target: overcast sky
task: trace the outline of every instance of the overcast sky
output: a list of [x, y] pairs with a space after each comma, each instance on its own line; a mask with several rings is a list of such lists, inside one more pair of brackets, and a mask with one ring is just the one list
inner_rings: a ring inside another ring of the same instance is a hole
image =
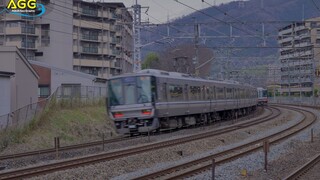
[[[171, 19], [175, 18], [194, 12], [192, 9], [178, 3], [173, 0], [138, 0], [138, 4], [139, 4], [144, 7], [149, 7], [149, 8], [148, 12], [149, 16], [145, 14], [146, 9], [142, 9], [142, 17], [143, 21], [146, 21], [149, 17], [149, 21], [153, 23], [166, 23], [168, 18]], [[200, 9], [204, 8], [209, 7], [209, 5], [205, 3], [202, 2], [202, 0], [178, 0], [181, 2], [196, 9]], [[104, 2], [120, 2], [124, 3], [126, 7], [131, 7], [134, 3], [135, 5], [136, 0], [104, 0]], [[217, 5], [221, 4], [222, 3], [226, 3], [235, 0], [206, 0], [206, 2], [212, 5], [216, 4]]]

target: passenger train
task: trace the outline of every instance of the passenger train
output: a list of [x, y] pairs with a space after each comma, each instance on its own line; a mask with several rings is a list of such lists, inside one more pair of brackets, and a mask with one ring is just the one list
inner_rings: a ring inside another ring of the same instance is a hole
[[267, 93], [267, 89], [266, 89], [259, 87], [257, 88], [258, 98], [258, 105], [267, 105], [268, 101]]
[[146, 69], [134, 74], [127, 74], [113, 77], [108, 82], [108, 100], [107, 107], [109, 115], [114, 121], [118, 133], [123, 134], [145, 133], [162, 129], [171, 129], [178, 128], [200, 124], [204, 124], [223, 119], [246, 115], [255, 109], [257, 104], [257, 93], [256, 88], [235, 82], [206, 80], [207, 79], [196, 78], [186, 74], [150, 69]]

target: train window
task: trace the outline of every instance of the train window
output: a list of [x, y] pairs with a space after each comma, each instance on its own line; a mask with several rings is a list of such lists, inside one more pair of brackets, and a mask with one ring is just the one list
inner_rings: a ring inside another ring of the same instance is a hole
[[201, 88], [198, 86], [190, 86], [189, 91], [190, 97], [189, 95], [190, 100], [200, 100], [201, 94]]
[[211, 99], [212, 97], [212, 95], [211, 90], [212, 92], [211, 88], [212, 87], [206, 87], [206, 99]]
[[176, 85], [169, 85], [169, 89], [170, 99], [172, 101], [183, 101], [183, 90], [182, 86]]
[[189, 85], [185, 84], [184, 93], [185, 91], [184, 96], [184, 98], [187, 102], [189, 100], [188, 93], [188, 86]]
[[214, 91], [216, 91], [214, 86], [213, 88], [212, 86], [212, 99], [216, 99], [216, 92]]
[[109, 96], [109, 105], [112, 106], [119, 105], [123, 104], [122, 91], [122, 86], [121, 79], [113, 79], [115, 80], [110, 80], [108, 84], [109, 86], [108, 90]]
[[245, 90], [244, 89], [240, 89], [240, 94], [239, 94], [241, 99], [244, 99], [245, 97]]
[[166, 102], [167, 100], [167, 96], [166, 83], [163, 83], [161, 87], [161, 90], [162, 102]]
[[233, 97], [233, 93], [232, 88], [225, 88], [227, 89], [226, 92], [226, 99], [232, 99]]
[[152, 102], [155, 102], [157, 98], [157, 86], [156, 88], [157, 84], [156, 79], [155, 77], [151, 77], [151, 88], [152, 98]]
[[[142, 76], [137, 78], [137, 99], [138, 103], [147, 103], [151, 102], [152, 98], [152, 92], [151, 77]], [[127, 91], [126, 88], [125, 91]]]
[[224, 99], [225, 98], [224, 93], [224, 88], [216, 87], [216, 98], [219, 99]]
[[135, 104], [136, 100], [135, 102], [135, 83], [126, 83], [122, 86], [125, 86], [123, 87], [124, 91], [124, 95], [125, 99], [124, 104]]

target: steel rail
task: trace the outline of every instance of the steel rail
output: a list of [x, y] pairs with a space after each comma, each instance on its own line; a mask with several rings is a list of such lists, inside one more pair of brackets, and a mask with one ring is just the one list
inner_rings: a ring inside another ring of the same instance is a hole
[[298, 179], [303, 175], [309, 171], [311, 169], [317, 164], [320, 163], [320, 154], [318, 154], [309, 161], [297, 169], [289, 175], [283, 179], [286, 180], [293, 180]]
[[[207, 165], [179, 174], [167, 179], [181, 179], [198, 173], [204, 171], [208, 169], [212, 166], [210, 162], [212, 159], [216, 158], [236, 152], [254, 145], [254, 148], [237, 154], [227, 158], [220, 160], [216, 161], [216, 165], [227, 162], [233, 159], [235, 159], [258, 150], [263, 147], [263, 141], [269, 139], [273, 138], [287, 132], [288, 131], [295, 128], [301, 124], [306, 120], [306, 115], [303, 120], [296, 124], [282, 131], [278, 132], [266, 137], [253, 141], [252, 142], [235, 147], [222, 152], [217, 153], [198, 159], [185, 163], [172, 167], [156, 172], [135, 178], [140, 180], [151, 179], [155, 179], [166, 176], [169, 174], [185, 170], [188, 168], [195, 166], [199, 166], [199, 164], [207, 162]], [[291, 136], [303, 130], [308, 127], [316, 121], [316, 117], [311, 111], [303, 110], [313, 114], [313, 120], [306, 126], [301, 129], [279, 139], [271, 141], [270, 144], [273, 144]], [[298, 110], [297, 108], [287, 108], [292, 109]]]
[[189, 136], [180, 138], [146, 145], [129, 149], [106, 153], [88, 156], [70, 160], [67, 160], [60, 162], [39, 166], [21, 169], [0, 173], [0, 179], [17, 179], [31, 177], [61, 170], [63, 170], [96, 163], [115, 159], [150, 151], [161, 149], [163, 148], [185, 143], [202, 139], [207, 138], [218, 135], [241, 129], [271, 120], [276, 117], [280, 116], [280, 110], [277, 108], [269, 108], [272, 110], [270, 116], [255, 120], [255, 121], [246, 122], [233, 125], [226, 128], [217, 130], [212, 132], [207, 132]]
[[[136, 139], [134, 138], [139, 138], [140, 136], [135, 137], [125, 136], [126, 137], [121, 137], [117, 138], [97, 141], [79, 144], [64, 146], [59, 147], [58, 149], [59, 152], [69, 151], [72, 150], [84, 148], [89, 148], [93, 146], [105, 145], [107, 144], [129, 140]], [[32, 151], [21, 153], [12, 154], [6, 155], [0, 155], [0, 160], [4, 160], [13, 159], [31, 156], [48, 154], [53, 153], [55, 153], [57, 150], [56, 148], [48, 148], [50, 149], [45, 149]]]

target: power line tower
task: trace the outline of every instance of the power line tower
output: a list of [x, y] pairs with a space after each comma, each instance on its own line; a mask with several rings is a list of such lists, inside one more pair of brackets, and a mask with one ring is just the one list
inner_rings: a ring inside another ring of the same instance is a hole
[[238, 7], [240, 8], [244, 8], [245, 6], [245, 2], [243, 0], [239, 0], [241, 1], [238, 1]]
[[141, 70], [141, 37], [140, 39], [141, 33], [141, 5], [138, 4], [137, 0], [136, 0], [136, 4], [132, 6], [133, 10], [133, 21], [134, 19], [133, 27], [134, 47], [134, 51], [133, 68], [133, 72], [137, 72]]

